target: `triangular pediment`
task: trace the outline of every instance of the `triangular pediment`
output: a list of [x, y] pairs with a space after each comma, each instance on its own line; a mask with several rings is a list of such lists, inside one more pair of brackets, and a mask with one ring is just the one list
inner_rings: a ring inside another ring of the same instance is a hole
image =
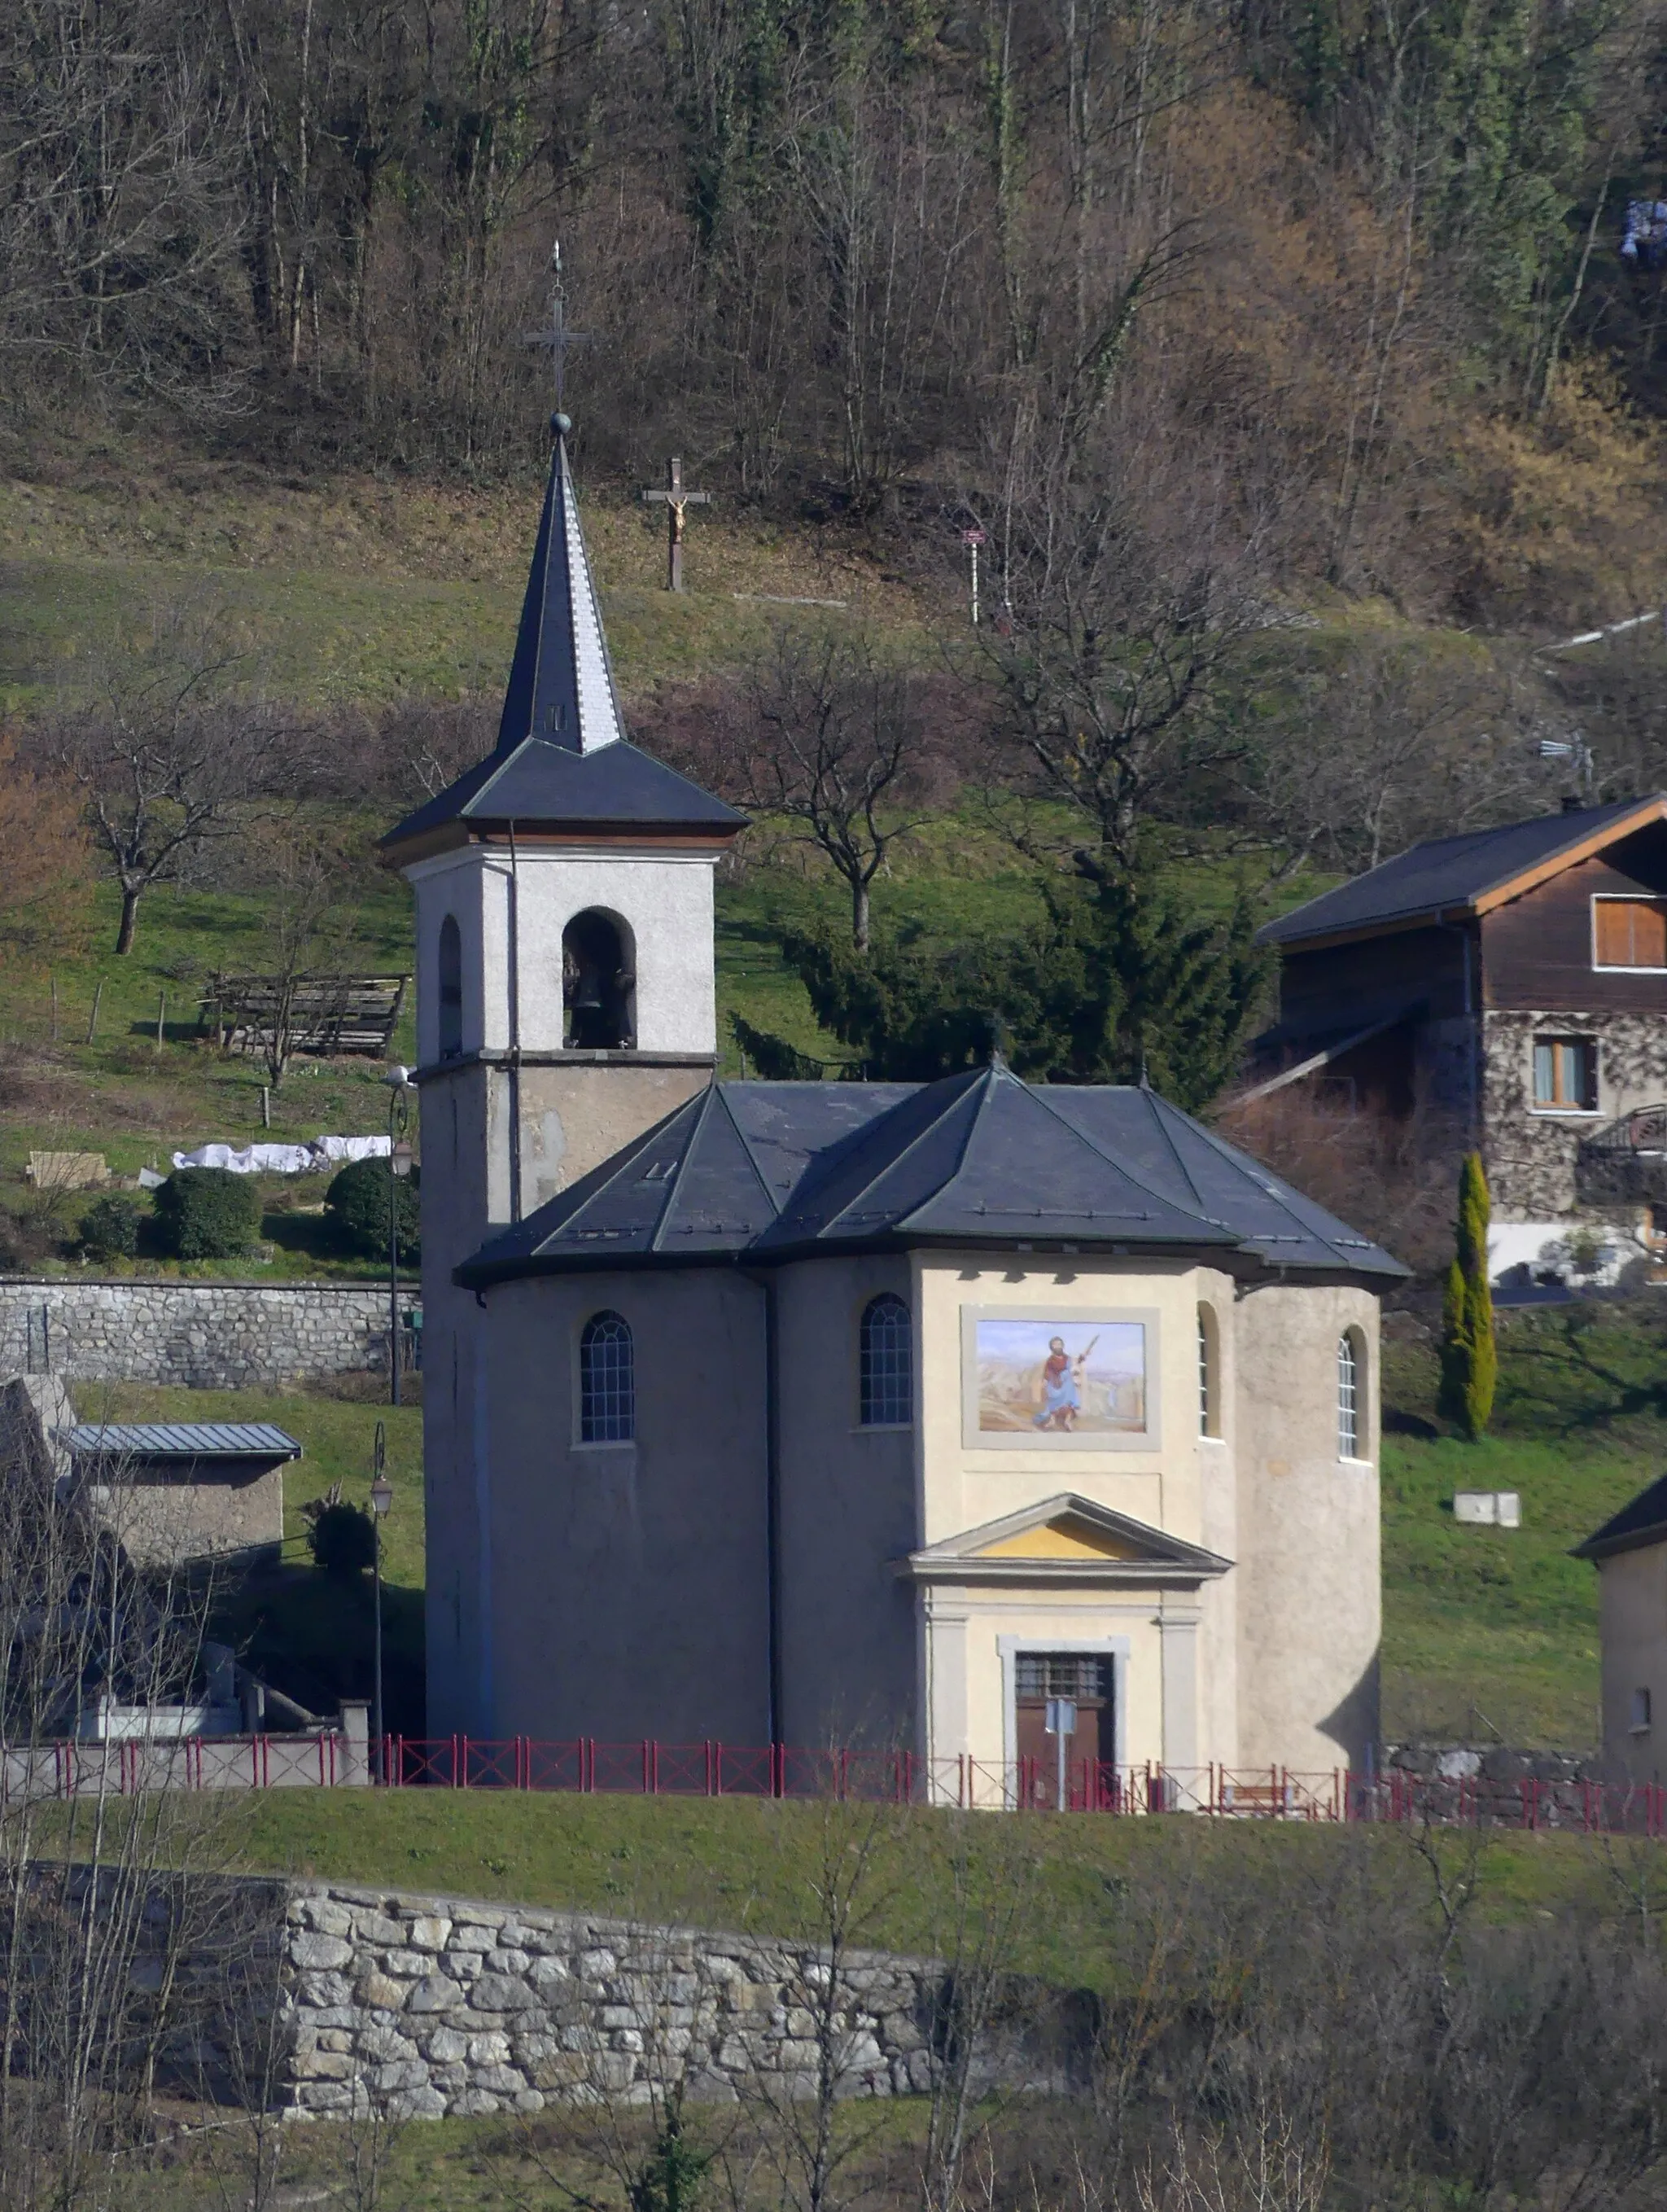
[[1062, 1493], [912, 1553], [906, 1569], [916, 1579], [940, 1581], [1023, 1578], [1157, 1582], [1170, 1580], [1192, 1582], [1227, 1571], [1230, 1560], [1075, 1493]]

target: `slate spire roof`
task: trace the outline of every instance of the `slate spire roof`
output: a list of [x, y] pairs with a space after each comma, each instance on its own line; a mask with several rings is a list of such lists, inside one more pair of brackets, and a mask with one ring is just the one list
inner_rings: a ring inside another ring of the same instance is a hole
[[456, 1273], [470, 1287], [540, 1273], [744, 1258], [752, 1263], [881, 1246], [1068, 1244], [1081, 1249], [1164, 1249], [1248, 1255], [1266, 1267], [1400, 1278], [1400, 1264], [1147, 1089], [1028, 1085], [999, 1063], [925, 1085], [716, 1082], [525, 1219], [493, 1238]]
[[585, 543], [567, 447], [567, 417], [557, 415], [550, 470], [494, 750], [381, 839], [387, 852], [455, 825], [480, 831], [505, 830], [512, 823], [524, 831], [653, 828], [726, 839], [743, 826], [743, 816], [628, 742], [609, 660], [598, 596]]
[[599, 603], [585, 546], [566, 445], [566, 416], [558, 416], [550, 471], [500, 721], [496, 753], [502, 759], [530, 737], [584, 756], [624, 739], [625, 731], [601, 620]]

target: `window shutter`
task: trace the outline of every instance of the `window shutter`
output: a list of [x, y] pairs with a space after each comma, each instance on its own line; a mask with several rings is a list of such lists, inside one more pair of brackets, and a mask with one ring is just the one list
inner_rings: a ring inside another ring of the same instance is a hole
[[1604, 898], [1596, 902], [1596, 939], [1597, 963], [1603, 967], [1622, 967], [1633, 965], [1632, 953], [1631, 903], [1625, 901]]
[[1603, 897], [1595, 902], [1595, 951], [1597, 965], [1603, 968], [1667, 969], [1667, 902], [1651, 898], [1628, 899]]

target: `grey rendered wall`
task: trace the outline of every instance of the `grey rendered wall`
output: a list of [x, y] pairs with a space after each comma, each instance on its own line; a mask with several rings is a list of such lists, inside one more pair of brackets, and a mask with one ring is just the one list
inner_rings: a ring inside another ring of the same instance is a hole
[[[423, 1422], [426, 1515], [427, 1726], [432, 1735], [488, 1734], [480, 1662], [490, 1602], [476, 1532], [483, 1472], [476, 1463], [473, 1411], [479, 1395], [477, 1310], [472, 1295], [452, 1284], [452, 1270], [480, 1244], [504, 1201], [500, 1169], [507, 1156], [503, 1136], [504, 1079], [492, 1070], [477, 1065], [426, 1073], [421, 1086], [424, 1360]], [[489, 1168], [494, 1148], [499, 1155], [500, 1188], [490, 1189]]]
[[781, 1444], [780, 1562], [782, 1688], [779, 1725], [785, 1741], [811, 1748], [834, 1741], [918, 1744], [917, 1624], [912, 1587], [894, 1576], [890, 1565], [919, 1543], [914, 1428], [864, 1430], [859, 1425], [858, 1337], [861, 1312], [869, 1299], [888, 1290], [908, 1302], [911, 1285], [906, 1256], [817, 1260], [777, 1273]]
[[[765, 1742], [768, 1740], [766, 1485], [762, 1292], [736, 1270], [724, 1267], [554, 1277], [501, 1285], [488, 1292], [477, 1449], [488, 1455], [494, 1479], [483, 1525], [491, 1599], [486, 1625], [484, 1733], [565, 1740]], [[576, 1441], [577, 1346], [585, 1319], [603, 1309], [621, 1313], [633, 1331], [638, 1435], [632, 1443], [587, 1447]]]
[[[424, 1449], [428, 1562], [427, 1605], [428, 1727], [436, 1735], [494, 1733], [488, 1680], [494, 1607], [488, 1552], [482, 1546], [490, 1470], [482, 1449], [494, 1415], [480, 1340], [488, 1314], [452, 1279], [454, 1268], [511, 1219], [510, 1158], [511, 1076], [500, 1065], [469, 1061], [424, 1069], [421, 1080], [423, 1150]], [[549, 1064], [522, 1069], [520, 1103], [524, 1204], [528, 1213], [670, 1111], [709, 1079], [709, 1067], [615, 1062]]]
[[[1320, 1772], [1343, 1765], [1359, 1767], [1378, 1739], [1380, 1620], [1378, 1304], [1371, 1293], [1351, 1287], [1270, 1284], [1248, 1291], [1236, 1304], [1236, 1453], [1239, 1474], [1237, 1607], [1240, 1647], [1240, 1763], [1247, 1768], [1276, 1765]], [[1344, 1463], [1337, 1451], [1337, 1340], [1349, 1325], [1361, 1332], [1368, 1363], [1362, 1393], [1362, 1461]]]
[[[1667, 1778], [1667, 1545], [1656, 1545], [1613, 1556], [1598, 1565], [1601, 1634], [1602, 1725], [1604, 1770], [1611, 1779], [1655, 1784]], [[1640, 1688], [1652, 1693], [1652, 1721], [1649, 1729], [1634, 1731], [1633, 1693]]]

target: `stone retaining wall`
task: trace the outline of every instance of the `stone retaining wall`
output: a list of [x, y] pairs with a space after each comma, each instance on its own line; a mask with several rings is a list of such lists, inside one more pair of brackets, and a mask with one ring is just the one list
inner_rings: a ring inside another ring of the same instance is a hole
[[[389, 1297], [385, 1288], [349, 1284], [271, 1284], [8, 1278], [0, 1280], [0, 1372], [56, 1373], [73, 1381], [130, 1380], [219, 1389], [312, 1380], [386, 1365]], [[415, 1287], [402, 1291], [402, 1307], [418, 1302]]]
[[[773, 2099], [810, 2093], [819, 2051], [811, 2008], [827, 1979], [824, 1956], [813, 1948], [530, 1909], [304, 1884], [289, 1893], [286, 1975], [291, 2037], [282, 2095], [297, 2117], [343, 2112], [368, 2100], [412, 2117], [539, 2112], [552, 2094], [599, 2092], [645, 2101], [653, 2083], [685, 2075], [690, 2097], [729, 2101], [766, 2076]], [[944, 1969], [929, 1961], [864, 1953], [849, 1955], [840, 1974], [835, 2057], [842, 2095], [888, 2096], [925, 2090], [931, 2078], [929, 2033], [941, 2008]], [[1031, 2050], [1018, 2066], [1030, 2078], [1046, 2071]]]

